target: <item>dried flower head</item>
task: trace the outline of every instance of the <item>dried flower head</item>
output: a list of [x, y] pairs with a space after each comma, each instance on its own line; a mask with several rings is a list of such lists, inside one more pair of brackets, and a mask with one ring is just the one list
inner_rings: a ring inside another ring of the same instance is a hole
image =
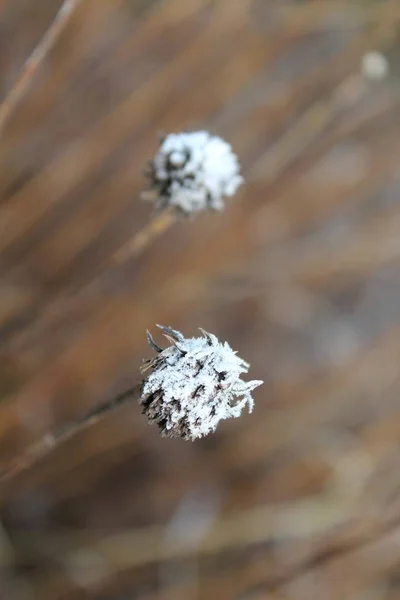
[[243, 382], [240, 378], [241, 373], [247, 373], [249, 365], [234, 352], [227, 343], [220, 343], [216, 336], [201, 330], [204, 337], [194, 338], [186, 338], [179, 332], [168, 327], [158, 326], [163, 331], [166, 338], [171, 342], [171, 346], [163, 349], [156, 345], [151, 335], [147, 333], [149, 343], [157, 353], [156, 357], [147, 361], [141, 371], [152, 370], [143, 381], [141, 397], [139, 401], [150, 423], [157, 423], [163, 435], [170, 437], [179, 437], [189, 440], [200, 438], [215, 430], [220, 420], [239, 416], [246, 403], [251, 413], [254, 405], [251, 393], [262, 381]]
[[187, 215], [195, 214], [207, 209], [221, 210], [224, 208], [223, 197], [233, 196], [243, 180], [240, 174], [240, 167], [237, 157], [232, 151], [231, 146], [219, 137], [213, 136], [205, 131], [170, 134], [163, 138], [158, 152], [150, 164], [148, 175], [151, 187], [156, 193], [156, 204], [158, 211], [171, 207], [179, 213]]

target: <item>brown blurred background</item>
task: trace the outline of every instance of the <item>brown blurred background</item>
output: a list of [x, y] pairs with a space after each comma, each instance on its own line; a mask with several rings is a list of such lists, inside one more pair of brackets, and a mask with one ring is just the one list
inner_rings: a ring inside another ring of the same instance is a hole
[[[195, 443], [160, 438], [156, 427], [150, 427], [134, 402], [53, 451], [33, 468], [2, 485], [0, 508], [0, 599], [53, 600], [398, 600], [400, 596], [400, 268], [400, 95], [400, 0], [82, 0], [0, 136], [0, 440], [1, 468], [46, 433], [137, 382], [141, 360], [152, 355], [144, 335], [158, 323], [171, 325], [191, 337], [200, 326], [226, 340], [252, 365], [250, 377], [266, 381], [255, 393], [256, 412], [222, 424], [215, 435]], [[247, 183], [222, 214], [204, 214], [192, 221], [180, 220], [133, 259], [114, 265], [110, 257], [151, 219], [151, 206], [140, 200], [145, 163], [156, 152], [159, 133], [204, 127], [229, 141], [240, 158]], [[19, 77], [25, 61], [56, 15], [61, 0], [4, 0], [0, 2], [0, 40], [1, 100]]]

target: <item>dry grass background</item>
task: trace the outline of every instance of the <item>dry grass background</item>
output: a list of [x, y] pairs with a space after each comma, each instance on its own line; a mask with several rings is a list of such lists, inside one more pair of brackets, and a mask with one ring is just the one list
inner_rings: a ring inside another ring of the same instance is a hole
[[[137, 405], [127, 406], [51, 453], [35, 467], [1, 486], [1, 599], [226, 600], [396, 600], [400, 598], [400, 420], [399, 415], [400, 367], [400, 221], [399, 0], [228, 0], [83, 0], [2, 132], [0, 142], [0, 331], [0, 442], [2, 467], [47, 431], [72, 419], [136, 382], [142, 358], [150, 355], [143, 332], [157, 323], [169, 324], [192, 336], [199, 325], [227, 340], [252, 364], [251, 377], [266, 380], [256, 394], [257, 411], [221, 426], [215, 435], [194, 444], [159, 438], [156, 428], [148, 427]], [[204, 127], [228, 139], [240, 157], [247, 183], [222, 215], [205, 214], [193, 221], [179, 221], [136, 258], [113, 264], [112, 256], [150, 220], [150, 207], [139, 200], [145, 163], [156, 150], [158, 133]], [[62, 3], [58, 0], [4, 0], [0, 2], [1, 98], [5, 97]], [[391, 74], [383, 81], [366, 81], [359, 68], [363, 54], [378, 49], [388, 56]]]

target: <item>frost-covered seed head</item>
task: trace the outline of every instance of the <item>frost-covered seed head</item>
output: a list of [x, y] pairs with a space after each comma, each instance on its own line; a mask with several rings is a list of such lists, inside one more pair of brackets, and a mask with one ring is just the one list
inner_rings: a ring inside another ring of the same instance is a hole
[[388, 60], [385, 55], [376, 51], [366, 52], [362, 58], [361, 63], [361, 71], [363, 76], [367, 79], [374, 80], [378, 81], [383, 79], [389, 74], [390, 68]]
[[171, 207], [180, 214], [192, 215], [207, 209], [222, 210], [224, 207], [223, 198], [234, 195], [243, 180], [240, 174], [240, 167], [237, 157], [232, 151], [231, 146], [219, 137], [211, 135], [205, 131], [170, 134], [163, 138], [158, 152], [150, 164], [147, 175], [149, 179], [152, 190], [156, 192], [156, 208], [160, 210]]
[[156, 345], [151, 335], [147, 334], [150, 345], [158, 353], [155, 357], [145, 362], [141, 372], [151, 371], [143, 381], [140, 402], [150, 423], [157, 423], [163, 436], [180, 437], [186, 440], [194, 440], [202, 437], [215, 430], [220, 420], [240, 416], [242, 410], [247, 403], [250, 413], [255, 405], [251, 394], [252, 390], [261, 385], [262, 381], [245, 382], [240, 379], [241, 373], [247, 373], [249, 365], [234, 352], [227, 343], [220, 343], [216, 336], [202, 330], [202, 338], [186, 338], [179, 332], [168, 327], [158, 326], [172, 345], [164, 349]]

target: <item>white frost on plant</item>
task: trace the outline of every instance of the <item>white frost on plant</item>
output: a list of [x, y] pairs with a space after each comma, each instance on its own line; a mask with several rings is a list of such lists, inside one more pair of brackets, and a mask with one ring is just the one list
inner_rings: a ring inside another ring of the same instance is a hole
[[261, 385], [262, 381], [243, 382], [239, 377], [248, 371], [249, 365], [238, 356], [227, 343], [220, 343], [216, 336], [201, 330], [204, 337], [194, 338], [186, 338], [179, 332], [166, 327], [159, 326], [172, 345], [164, 349], [157, 347], [149, 333], [148, 338], [150, 344], [157, 352], [157, 356], [146, 363], [142, 371], [152, 369], [143, 382], [140, 401], [150, 422], [157, 422], [163, 434], [170, 437], [182, 437], [187, 440], [193, 440], [204, 436], [215, 430], [220, 420], [240, 416], [242, 410], [247, 404], [251, 413], [254, 403], [251, 394], [252, 390]]
[[231, 146], [219, 137], [210, 135], [207, 131], [199, 131], [168, 134], [162, 141], [159, 151], [151, 162], [148, 175], [153, 189], [157, 194], [156, 204], [159, 211], [170, 206], [178, 212], [188, 215], [197, 213], [207, 209], [222, 210], [224, 206], [223, 198], [233, 196], [243, 181], [237, 156], [233, 152]]

